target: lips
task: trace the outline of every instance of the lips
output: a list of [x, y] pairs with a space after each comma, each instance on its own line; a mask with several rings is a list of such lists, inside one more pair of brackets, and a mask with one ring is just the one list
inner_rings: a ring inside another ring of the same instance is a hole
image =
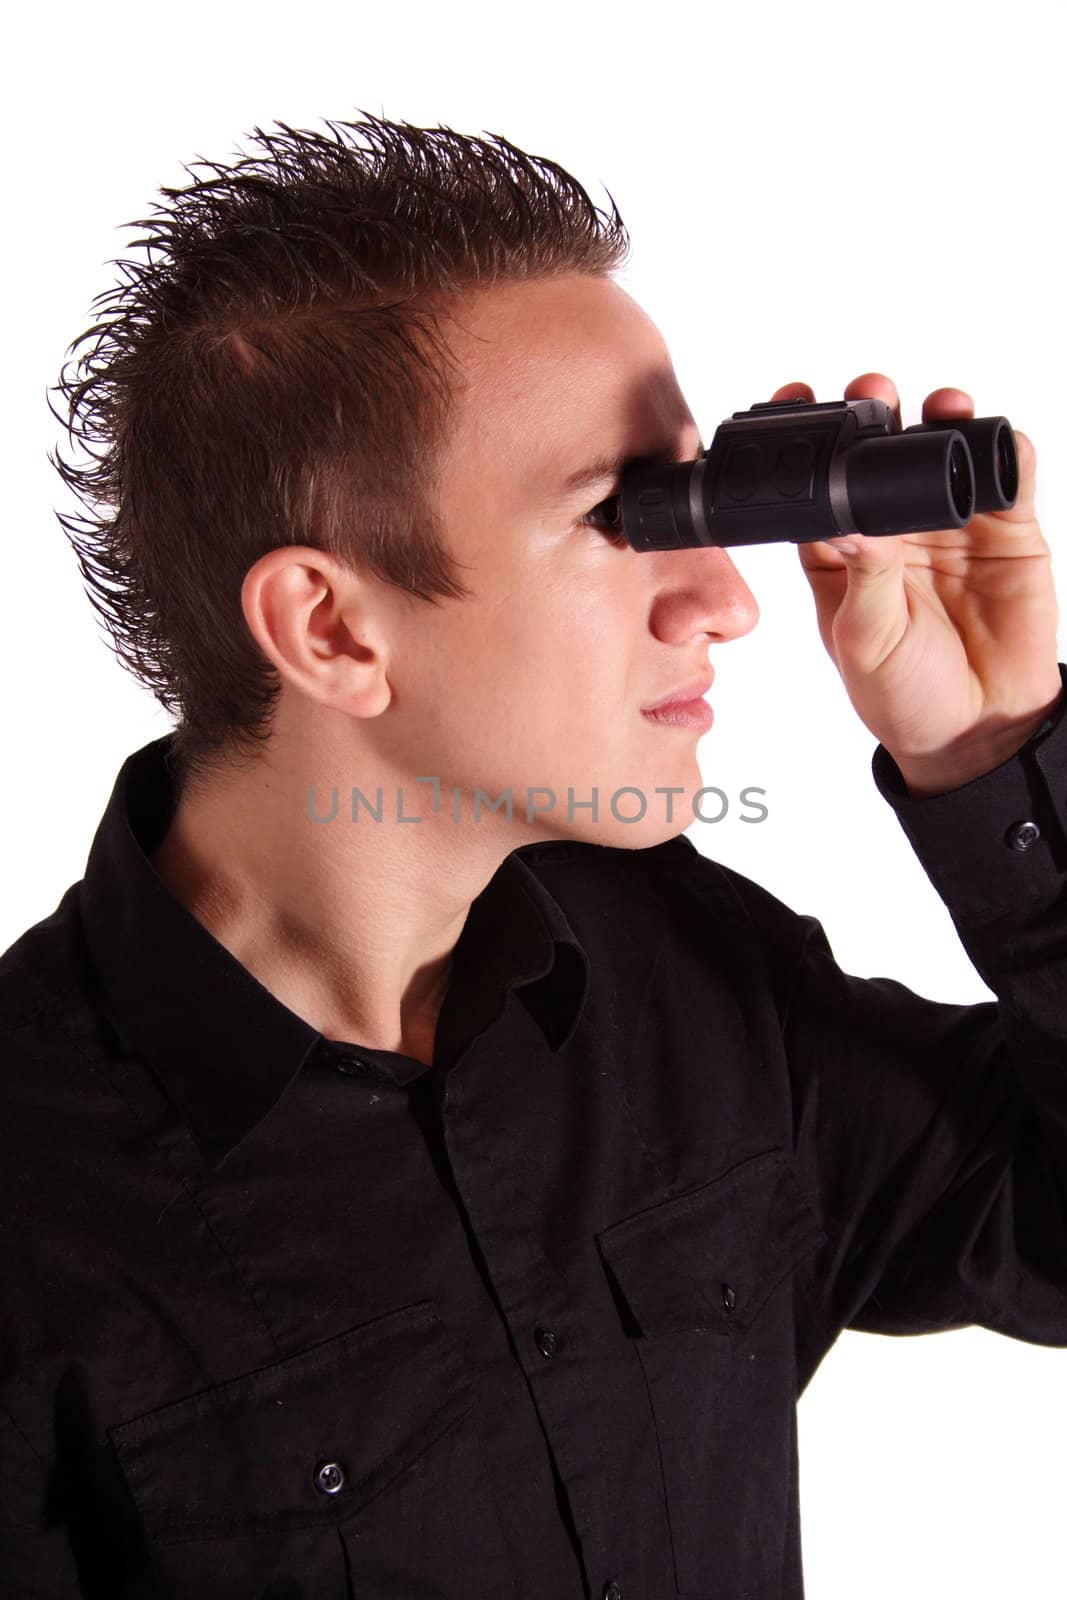
[[673, 706], [686, 704], [702, 697], [710, 690], [714, 677], [714, 672], [695, 679], [668, 694], [663, 698], [651, 705], [642, 707], [642, 711], [647, 712], [659, 711]]

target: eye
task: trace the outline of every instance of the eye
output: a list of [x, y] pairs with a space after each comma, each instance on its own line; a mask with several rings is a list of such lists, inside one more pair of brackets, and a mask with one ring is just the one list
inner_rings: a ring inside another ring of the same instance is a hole
[[613, 544], [624, 544], [628, 543], [621, 519], [621, 497], [617, 494], [599, 502], [579, 519], [579, 525], [595, 527]]

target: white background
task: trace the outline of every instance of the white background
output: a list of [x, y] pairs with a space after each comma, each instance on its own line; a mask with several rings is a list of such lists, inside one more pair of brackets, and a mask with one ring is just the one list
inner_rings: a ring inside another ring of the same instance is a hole
[[[879, 369], [898, 382], [907, 427], [930, 389], [954, 384], [1031, 435], [1039, 455], [1038, 514], [1055, 553], [1063, 546], [1067, 498], [1067, 399], [1063, 365], [1063, 9], [1056, 3], [839, 5], [651, 6], [627, 14], [607, 5], [203, 6], [51, 5], [7, 39], [4, 290], [6, 487], [0, 656], [5, 742], [0, 949], [49, 910], [78, 876], [122, 758], [169, 727], [168, 719], [109, 655], [53, 511], [73, 508], [45, 455], [62, 438], [44, 396], [129, 242], [162, 185], [187, 182], [182, 163], [231, 157], [258, 123], [316, 127], [360, 112], [504, 137], [566, 166], [604, 207], [609, 188], [633, 237], [632, 265], [621, 281], [661, 326], [706, 444], [718, 422], [792, 380], [810, 381], [819, 400], [838, 397], [852, 376]], [[1062, 1597], [1067, 1354], [971, 1329], [915, 1339], [844, 1333], [800, 1402], [803, 1529], [808, 1600]], [[705, 778], [732, 797], [726, 819], [689, 830], [697, 845], [823, 921], [841, 965], [861, 975], [887, 974], [936, 999], [975, 1001], [989, 997], [869, 772], [874, 740], [855, 716], [821, 641], [795, 546], [779, 544], [736, 554], [763, 613], [754, 633], [714, 652], [716, 724], [701, 746]], [[766, 788], [767, 821], [740, 823], [739, 791], [748, 783]]]

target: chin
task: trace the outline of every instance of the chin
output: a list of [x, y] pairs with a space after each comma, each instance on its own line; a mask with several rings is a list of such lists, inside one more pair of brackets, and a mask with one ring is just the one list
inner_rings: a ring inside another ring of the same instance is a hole
[[[693, 747], [686, 752], [665, 750], [662, 760], [650, 760], [646, 750], [639, 761], [614, 760], [578, 780], [557, 779], [551, 786], [557, 805], [536, 818], [535, 829], [541, 838], [566, 839], [625, 849], [647, 849], [683, 834], [694, 820], [693, 798], [705, 784]], [[566, 799], [568, 780], [575, 794], [574, 814], [569, 817]], [[595, 794], [597, 802], [596, 818], [583, 802], [589, 802]]]
[[650, 849], [682, 834], [692, 820], [691, 814], [676, 805], [672, 821], [667, 821], [665, 815], [630, 827], [615, 830], [615, 836], [609, 841], [614, 848], [637, 850]]
[[[631, 823], [620, 822], [612, 815], [596, 824], [588, 820], [563, 827], [552, 834], [553, 838], [565, 839], [617, 849], [640, 850], [651, 848], [683, 833], [693, 818], [688, 809], [677, 802], [685, 797], [677, 797], [672, 821], [667, 821], [664, 813], [651, 814], [651, 809], [642, 820]], [[657, 795], [656, 799], [661, 801], [665, 798]]]

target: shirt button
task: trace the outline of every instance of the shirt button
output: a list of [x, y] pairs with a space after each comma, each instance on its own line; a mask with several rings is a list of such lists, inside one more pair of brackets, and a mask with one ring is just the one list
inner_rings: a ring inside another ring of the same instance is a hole
[[345, 1481], [345, 1472], [338, 1462], [323, 1462], [316, 1468], [314, 1479], [315, 1486], [321, 1493], [331, 1495], [335, 1494], [343, 1488]]
[[539, 1327], [534, 1330], [538, 1348], [544, 1357], [551, 1357], [556, 1353], [558, 1346], [558, 1336], [554, 1330]]
[[736, 1301], [736, 1293], [733, 1287], [727, 1283], [722, 1283], [722, 1291], [724, 1304], [727, 1311], [733, 1311]]
[[336, 1070], [343, 1075], [360, 1075], [364, 1070], [364, 1063], [357, 1057], [346, 1057], [339, 1060], [336, 1064]]
[[609, 1581], [604, 1586], [602, 1593], [602, 1600], [621, 1600], [622, 1592], [618, 1583], [614, 1581]]
[[1038, 825], [1031, 820], [1025, 820], [1014, 823], [1007, 831], [1005, 838], [1006, 843], [1012, 848], [1021, 851], [1029, 849], [1041, 837]]

